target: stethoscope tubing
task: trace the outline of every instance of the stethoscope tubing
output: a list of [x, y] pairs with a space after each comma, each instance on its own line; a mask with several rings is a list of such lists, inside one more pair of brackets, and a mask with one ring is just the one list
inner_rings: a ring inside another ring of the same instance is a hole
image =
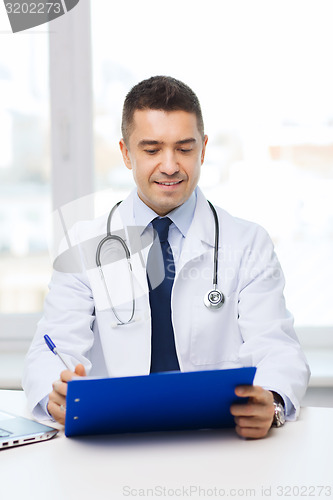
[[[109, 214], [107, 222], [107, 234], [99, 243], [97, 247], [95, 256], [96, 264], [99, 269], [110, 307], [114, 314], [118, 322], [118, 325], [124, 325], [130, 323], [133, 319], [135, 311], [135, 297], [133, 277], [133, 271], [131, 261], [131, 256], [130, 251], [124, 239], [117, 235], [111, 234], [111, 221], [114, 211], [118, 208], [121, 203], [121, 200], [112, 208]], [[104, 275], [101, 262], [101, 250], [103, 246], [107, 241], [116, 241], [120, 243], [125, 253], [128, 265], [129, 271], [131, 288], [132, 292], [132, 309], [130, 317], [127, 321], [123, 321], [118, 315], [112, 301], [107, 285]]]
[[218, 259], [219, 237], [219, 223], [217, 213], [214, 206], [213, 205], [208, 199], [207, 201], [212, 211], [214, 217], [215, 227], [215, 232], [214, 253], [214, 257], [213, 278], [213, 285], [217, 286], [218, 266]]
[[[99, 243], [96, 250], [96, 254], [95, 258], [97, 267], [100, 269], [101, 278], [103, 281], [110, 306], [118, 322], [118, 325], [124, 325], [129, 323], [133, 320], [135, 309], [135, 299], [133, 277], [133, 272], [131, 262], [131, 256], [129, 248], [124, 239], [117, 235], [111, 234], [111, 222], [114, 211], [118, 208], [122, 201], [118, 201], [110, 211], [107, 221], [107, 234]], [[105, 279], [101, 262], [101, 249], [106, 242], [111, 240], [119, 242], [122, 246], [125, 253], [129, 268], [132, 293], [132, 309], [130, 319], [126, 321], [121, 320], [114, 307], [111, 299]], [[215, 231], [214, 252], [213, 279], [213, 289], [205, 294], [204, 303], [208, 308], [218, 309], [224, 304], [224, 294], [217, 289], [218, 269], [219, 228], [218, 216], [214, 206], [208, 199], [207, 201], [213, 214], [214, 218]], [[215, 296], [214, 295], [219, 297], [218, 301], [210, 299]]]

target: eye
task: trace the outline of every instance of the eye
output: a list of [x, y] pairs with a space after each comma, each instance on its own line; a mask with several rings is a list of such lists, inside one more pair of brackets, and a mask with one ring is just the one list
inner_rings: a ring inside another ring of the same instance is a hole
[[190, 148], [191, 149], [184, 148], [180, 148], [179, 151], [184, 154], [189, 153], [193, 150]]
[[158, 149], [146, 149], [144, 150], [147, 154], [152, 155], [156, 154], [158, 151]]

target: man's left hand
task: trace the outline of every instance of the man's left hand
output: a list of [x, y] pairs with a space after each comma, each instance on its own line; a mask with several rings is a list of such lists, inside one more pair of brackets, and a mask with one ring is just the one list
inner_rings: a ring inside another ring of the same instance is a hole
[[233, 404], [230, 409], [231, 413], [235, 418], [236, 427], [236, 431], [241, 437], [248, 438], [262, 438], [266, 436], [272, 424], [274, 416], [273, 394], [259, 386], [238, 386], [235, 391], [236, 395], [240, 397], [248, 397], [249, 399], [246, 404]]

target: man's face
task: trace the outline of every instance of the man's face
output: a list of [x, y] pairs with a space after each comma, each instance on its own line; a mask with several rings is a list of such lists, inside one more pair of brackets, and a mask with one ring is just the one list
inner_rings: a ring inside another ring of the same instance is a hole
[[137, 186], [139, 198], [160, 216], [165, 215], [175, 208], [183, 204], [190, 196], [198, 183], [201, 166], [204, 160], [205, 150], [208, 138], [206, 135], [204, 141], [198, 130], [196, 114], [183, 111], [175, 111], [149, 110], [136, 110], [134, 114], [132, 129], [127, 146], [122, 138], [120, 146], [126, 166], [133, 171], [133, 176]]

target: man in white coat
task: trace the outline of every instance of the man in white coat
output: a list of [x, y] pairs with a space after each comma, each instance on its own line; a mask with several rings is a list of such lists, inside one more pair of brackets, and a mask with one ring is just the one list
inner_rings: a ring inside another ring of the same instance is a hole
[[[188, 85], [169, 77], [153, 77], [136, 85], [127, 95], [124, 105], [120, 146], [126, 167], [132, 171], [137, 189], [116, 208], [109, 223], [113, 232], [124, 238], [131, 254], [132, 273], [128, 274], [127, 259], [118, 257], [104, 265], [93, 258], [99, 251], [101, 261], [103, 252], [98, 243], [106, 236], [107, 216], [92, 221], [77, 223], [70, 236], [79, 248], [80, 271], [74, 273], [55, 269], [45, 305], [45, 313], [39, 325], [26, 359], [23, 383], [31, 409], [38, 418], [47, 415], [64, 424], [65, 417], [67, 382], [74, 376], [96, 375], [113, 377], [136, 375], [171, 369], [190, 371], [256, 366], [257, 370], [253, 386], [237, 387], [237, 396], [250, 398], [246, 404], [231, 406], [239, 436], [254, 438], [266, 437], [272, 425], [283, 425], [284, 419], [295, 420], [309, 380], [309, 369], [293, 328], [293, 318], [286, 309], [283, 295], [284, 279], [269, 236], [260, 226], [234, 217], [216, 206], [219, 230], [218, 261], [218, 284], [224, 295], [224, 304], [218, 309], [206, 308], [203, 298], [212, 287], [215, 235], [214, 215], [202, 192], [197, 186], [207, 144], [199, 101]], [[162, 313], [155, 310], [147, 263], [154, 236], [153, 219], [163, 220], [167, 215], [169, 223], [166, 245], [172, 257], [173, 274], [168, 300], [160, 300], [169, 310]], [[50, 354], [42, 338], [45, 333], [49, 334], [72, 370], [63, 370], [60, 360]], [[166, 314], [168, 345], [159, 336], [159, 314]], [[104, 269], [103, 278], [108, 288], [102, 287], [99, 263]], [[164, 355], [167, 359], [166, 369], [161, 359]]]

